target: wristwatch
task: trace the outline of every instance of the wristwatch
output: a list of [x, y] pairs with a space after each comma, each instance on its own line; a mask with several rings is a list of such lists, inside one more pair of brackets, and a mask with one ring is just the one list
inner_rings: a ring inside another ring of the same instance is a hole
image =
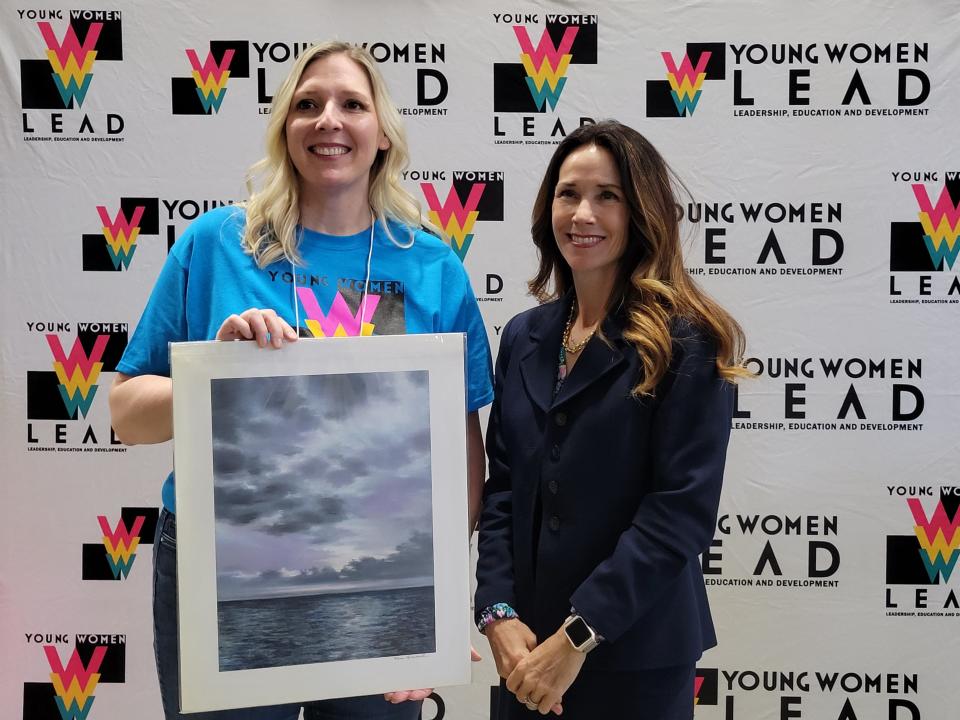
[[586, 622], [582, 617], [576, 614], [572, 614], [565, 619], [562, 628], [568, 640], [574, 649], [579, 652], [586, 653], [596, 647], [599, 643], [597, 634]]

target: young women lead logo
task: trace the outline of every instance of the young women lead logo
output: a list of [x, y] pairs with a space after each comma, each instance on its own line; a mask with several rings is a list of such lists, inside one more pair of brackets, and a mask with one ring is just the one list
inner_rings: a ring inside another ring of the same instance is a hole
[[[597, 15], [545, 14], [543, 27], [538, 13], [525, 14], [493, 13], [495, 23], [509, 25], [518, 50], [519, 63], [494, 63], [494, 137], [505, 138], [516, 134], [514, 118], [502, 117], [498, 113], [522, 114], [519, 130], [520, 137], [532, 139], [496, 140], [497, 144], [531, 144], [559, 142], [568, 132], [558, 115], [549, 127], [537, 127], [537, 116], [556, 112], [568, 80], [568, 71], [571, 65], [597, 64]], [[570, 129], [591, 119], [567, 120]], [[551, 139], [535, 140], [539, 136]]]
[[[420, 188], [427, 205], [429, 219], [449, 237], [451, 247], [463, 263], [475, 237], [474, 229], [476, 221], [502, 221], [504, 204], [504, 173], [500, 171], [461, 171], [453, 170], [452, 180], [443, 200], [444, 190], [431, 182], [419, 182]], [[446, 173], [441, 170], [438, 174], [445, 177]]]
[[44, 334], [43, 344], [48, 350], [45, 370], [28, 370], [26, 379], [27, 411], [27, 443], [29, 451], [124, 451], [112, 432], [105, 408], [96, 408], [94, 402], [102, 381], [101, 372], [114, 372], [127, 344], [128, 328], [127, 323], [55, 322], [32, 321], [27, 323], [28, 332]]
[[912, 520], [912, 534], [886, 535], [886, 590], [885, 605], [888, 616], [927, 617], [960, 617], [960, 600], [958, 596], [955, 570], [960, 556], [960, 488], [952, 486], [887, 486], [889, 497], [905, 502], [905, 506], [900, 505], [901, 527], [910, 527], [908, 518]]
[[[940, 175], [937, 171], [891, 173], [895, 181], [911, 183], [911, 193], [900, 193], [913, 196], [916, 221], [894, 221], [890, 223], [890, 303], [951, 304], [960, 303], [960, 265], [957, 261], [960, 254], [960, 172], [944, 172], [942, 185], [938, 182]], [[936, 183], [930, 187], [929, 181]]]
[[210, 115], [219, 113], [227, 91], [229, 78], [249, 78], [249, 41], [211, 41], [209, 50], [202, 62], [196, 49], [186, 49], [185, 53], [192, 71], [190, 77], [172, 77], [172, 114], [177, 115]]
[[[122, 60], [122, 47], [120, 17], [120, 11], [70, 11], [66, 15], [69, 19], [65, 29], [58, 34], [49, 20], [36, 23], [44, 44], [46, 59], [24, 59], [20, 60], [22, 108], [27, 109], [72, 109], [82, 107], [93, 78], [94, 61]], [[66, 11], [50, 11], [51, 18], [64, 19]], [[27, 18], [32, 11], [18, 10], [21, 19]]]
[[20, 60], [22, 128], [24, 141], [80, 141], [103, 140], [121, 141], [124, 121], [118, 113], [107, 113], [100, 117], [80, 110], [95, 84], [95, 65], [102, 61], [122, 61], [121, 11], [85, 10], [45, 10], [21, 9], [16, 11], [20, 20], [36, 25], [37, 52], [45, 58], [25, 58]]
[[646, 117], [687, 117], [692, 116], [700, 100], [705, 80], [723, 80], [725, 76], [725, 59], [726, 45], [722, 43], [688, 43], [679, 63], [671, 52], [663, 51], [661, 55], [666, 69], [666, 80], [648, 80], [646, 84], [647, 93], [646, 106]]
[[159, 202], [157, 198], [135, 197], [121, 197], [119, 206], [96, 205], [96, 214], [101, 224], [101, 233], [82, 234], [82, 267], [84, 271], [108, 271], [117, 272], [129, 269], [141, 235], [159, 235]]
[[[301, 321], [305, 327], [297, 328], [301, 337], [336, 337], [402, 334], [406, 331], [403, 282], [393, 280], [372, 279], [366, 282], [361, 278], [340, 278], [335, 280], [325, 275], [315, 275], [299, 270], [296, 277], [297, 295], [302, 310]], [[272, 282], [292, 284], [295, 278], [288, 272], [268, 271]]]
[[107, 515], [98, 515], [97, 519], [102, 541], [98, 543], [84, 543], [82, 547], [82, 579], [86, 581], [120, 581], [128, 577], [137, 555], [137, 549], [143, 544], [152, 544], [160, 511], [155, 507], [123, 507], [119, 517], [114, 524]]
[[[23, 687], [23, 720], [94, 720], [103, 716], [92, 710], [101, 684], [125, 683], [126, 635], [76, 635], [73, 646], [69, 647], [69, 635], [58, 633], [26, 633], [26, 640], [29, 645], [41, 644], [49, 669], [49, 682], [24, 682]], [[67, 645], [65, 655], [57, 645]]]

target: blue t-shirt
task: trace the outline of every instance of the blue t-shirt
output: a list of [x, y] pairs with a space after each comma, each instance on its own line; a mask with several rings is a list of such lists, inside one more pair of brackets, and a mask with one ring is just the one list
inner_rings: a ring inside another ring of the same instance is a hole
[[[368, 292], [361, 324], [360, 301], [363, 290], [369, 244], [369, 229], [350, 236], [331, 236], [304, 229], [299, 248], [301, 263], [294, 269], [285, 258], [261, 269], [240, 245], [246, 216], [243, 208], [223, 207], [209, 211], [192, 223], [174, 244], [117, 370], [131, 376], [147, 374], [170, 376], [168, 342], [212, 340], [225, 318], [253, 307], [272, 308], [305, 338], [336, 335], [462, 332], [467, 335], [467, 408], [471, 412], [491, 402], [493, 396], [490, 352], [486, 334], [466, 270], [443, 241], [419, 229], [413, 231], [411, 247], [399, 248], [376, 223]], [[389, 220], [392, 235], [402, 246], [411, 243], [411, 228]], [[174, 489], [172, 472], [163, 486], [163, 506], [174, 510]], [[293, 277], [296, 271], [296, 301]]]

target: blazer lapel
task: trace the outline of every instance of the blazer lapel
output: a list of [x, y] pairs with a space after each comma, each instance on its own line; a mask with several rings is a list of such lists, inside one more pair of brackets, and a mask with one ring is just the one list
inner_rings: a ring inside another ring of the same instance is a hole
[[[604, 321], [602, 327], [608, 343], [598, 338], [592, 339], [586, 346], [564, 383], [552, 404], [559, 405], [568, 401], [587, 389], [606, 375], [627, 361], [623, 351], [624, 346], [630, 347], [622, 338], [622, 331], [619, 323], [608, 316]], [[556, 345], [559, 353], [559, 338]]]
[[540, 322], [531, 326], [529, 333], [530, 343], [528, 353], [519, 361], [520, 371], [526, 391], [532, 400], [543, 412], [547, 412], [552, 404], [553, 390], [556, 382], [560, 344], [572, 296], [569, 295], [545, 307]]

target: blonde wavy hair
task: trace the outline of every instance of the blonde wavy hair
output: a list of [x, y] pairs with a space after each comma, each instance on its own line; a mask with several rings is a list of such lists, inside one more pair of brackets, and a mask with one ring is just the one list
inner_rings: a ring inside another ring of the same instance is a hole
[[[400, 177], [409, 160], [407, 140], [402, 122], [375, 61], [365, 49], [339, 41], [328, 41], [309, 48], [299, 57], [274, 96], [265, 139], [266, 156], [250, 168], [246, 180], [249, 197], [243, 205], [246, 210], [246, 222], [242, 243], [245, 251], [254, 257], [261, 268], [283, 257], [298, 264], [299, 182], [297, 172], [288, 154], [285, 126], [293, 95], [307, 66], [320, 59], [338, 54], [346, 55], [364, 70], [370, 82], [375, 109], [380, 128], [390, 142], [389, 148], [378, 152], [370, 171], [369, 204], [386, 233], [396, 244], [401, 245], [391, 232], [386, 220], [393, 219], [415, 228], [423, 224], [420, 206], [413, 196], [400, 185]], [[412, 235], [406, 241], [412, 242]]]
[[628, 208], [628, 234], [626, 247], [618, 265], [618, 276], [607, 303], [606, 313], [623, 306], [627, 320], [623, 335], [635, 348], [642, 361], [643, 376], [633, 390], [635, 396], [651, 394], [668, 370], [672, 356], [671, 320], [682, 317], [700, 328], [715, 340], [717, 347], [716, 365], [719, 375], [730, 381], [753, 375], [743, 367], [745, 336], [737, 321], [697, 286], [684, 267], [680, 238], [680, 209], [674, 188], [674, 175], [658, 152], [640, 133], [616, 121], [609, 120], [580, 127], [569, 134], [558, 146], [549, 164], [534, 204], [531, 233], [540, 257], [538, 272], [528, 284], [531, 293], [542, 302], [560, 297], [573, 287], [572, 271], [559, 251], [552, 227], [552, 204], [562, 162], [575, 150], [583, 146], [594, 145], [609, 150], [617, 167]]

